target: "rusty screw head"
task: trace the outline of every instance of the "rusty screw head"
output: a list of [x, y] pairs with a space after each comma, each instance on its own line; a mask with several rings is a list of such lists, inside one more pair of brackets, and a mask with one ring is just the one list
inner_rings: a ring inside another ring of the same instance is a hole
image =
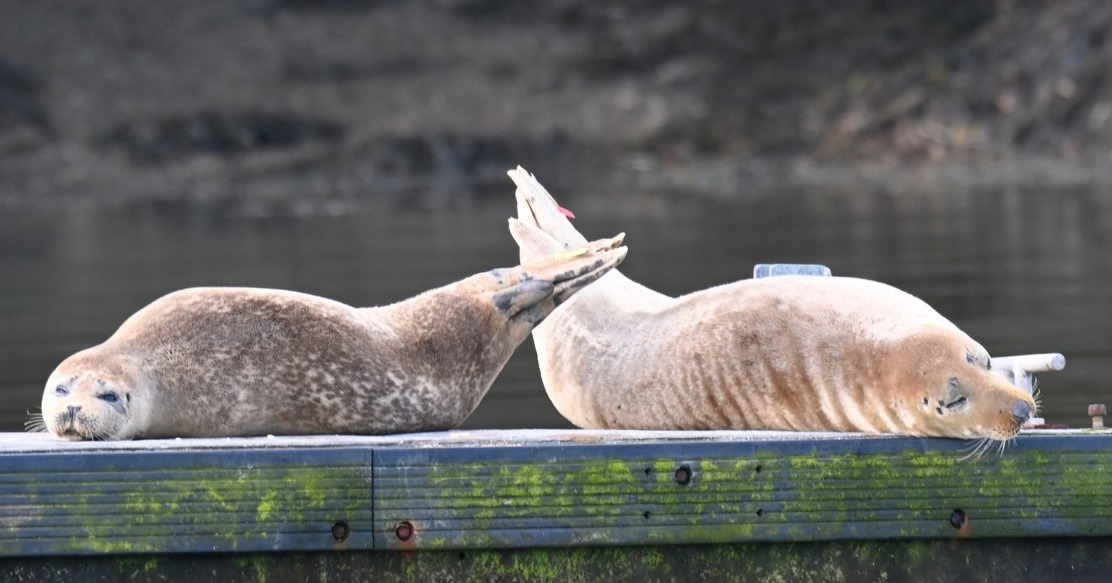
[[691, 468], [687, 465], [683, 465], [675, 470], [674, 478], [676, 483], [682, 486], [686, 486], [691, 483], [693, 475]]
[[414, 526], [408, 521], [403, 521], [396, 526], [395, 533], [396, 536], [400, 541], [405, 542], [411, 539], [414, 533]]
[[1098, 429], [1104, 428], [1103, 418], [1106, 414], [1106, 408], [1105, 404], [1091, 404], [1088, 408], [1088, 413], [1092, 420], [1092, 424], [1093, 428]]
[[350, 529], [347, 523], [341, 520], [336, 522], [331, 529], [332, 536], [336, 542], [345, 542], [350, 533]]
[[963, 529], [968, 523], [968, 517], [965, 511], [961, 509], [954, 509], [950, 518], [950, 524], [956, 529]]

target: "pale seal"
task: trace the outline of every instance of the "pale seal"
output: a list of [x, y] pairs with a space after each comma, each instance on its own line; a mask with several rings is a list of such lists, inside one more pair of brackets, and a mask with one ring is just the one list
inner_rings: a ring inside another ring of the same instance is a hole
[[42, 401], [42, 419], [28, 424], [67, 439], [94, 439], [344, 433], [373, 434], [454, 428], [473, 411], [515, 349], [554, 308], [622, 261], [626, 252], [620, 236], [513, 268], [491, 270], [389, 306], [357, 309], [335, 301], [296, 292], [253, 288], [194, 288], [167, 294], [131, 316], [106, 342], [67, 357], [48, 379]]
[[[893, 287], [873, 281], [841, 277], [784, 276], [741, 281], [672, 298], [636, 284], [615, 269], [571, 300], [533, 331], [544, 386], [556, 409], [576, 426], [587, 428], [695, 429], [717, 428], [867, 432], [1000, 440], [1012, 438], [1037, 409], [1031, 397], [989, 370], [989, 356], [983, 347], [924, 302]], [[517, 185], [518, 216], [509, 223], [523, 260], [581, 245], [585, 241], [544, 188], [520, 167], [509, 173]]]

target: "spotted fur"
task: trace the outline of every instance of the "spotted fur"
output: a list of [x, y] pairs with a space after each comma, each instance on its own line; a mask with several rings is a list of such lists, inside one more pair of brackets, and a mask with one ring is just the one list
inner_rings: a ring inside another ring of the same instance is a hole
[[579, 254], [543, 259], [522, 266], [483, 273], [389, 306], [357, 309], [334, 301], [297, 292], [250, 288], [194, 288], [168, 294], [134, 314], [105, 342], [65, 359], [47, 381], [42, 403], [42, 419], [28, 424], [67, 439], [123, 439], [145, 437], [228, 436], [340, 433], [375, 434], [452, 428], [472, 413], [514, 350], [554, 308], [619, 263], [625, 256], [620, 237], [588, 245]]

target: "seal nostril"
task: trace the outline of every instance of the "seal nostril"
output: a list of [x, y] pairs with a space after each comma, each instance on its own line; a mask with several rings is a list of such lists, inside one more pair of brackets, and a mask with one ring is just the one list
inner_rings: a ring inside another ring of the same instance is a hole
[[1019, 423], [1026, 423], [1031, 417], [1032, 412], [1030, 405], [1025, 401], [1019, 401], [1012, 407], [1011, 412], [1012, 417]]

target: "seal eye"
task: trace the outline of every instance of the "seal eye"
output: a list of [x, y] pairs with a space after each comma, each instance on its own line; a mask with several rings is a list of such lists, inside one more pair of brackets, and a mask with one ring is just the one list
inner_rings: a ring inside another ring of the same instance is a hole
[[967, 402], [967, 398], [963, 396], [945, 404], [946, 408], [952, 411], [961, 410], [966, 406]]
[[955, 377], [949, 379], [949, 389], [946, 398], [946, 403], [940, 400], [938, 404], [953, 412], [960, 411], [966, 407], [968, 403], [967, 395], [962, 388], [959, 380]]
[[55, 395], [61, 397], [69, 395], [69, 391], [64, 385], [60, 385], [55, 388]]
[[117, 394], [113, 392], [109, 392], [102, 394], [98, 395], [98, 398], [108, 403], [113, 404], [117, 403], [120, 400]]

